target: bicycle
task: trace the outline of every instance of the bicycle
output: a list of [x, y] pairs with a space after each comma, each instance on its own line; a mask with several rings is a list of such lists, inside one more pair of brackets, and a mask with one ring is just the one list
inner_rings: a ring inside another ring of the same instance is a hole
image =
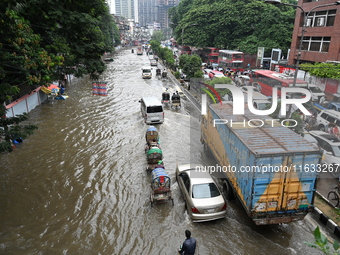
[[330, 191], [327, 196], [328, 201], [335, 207], [337, 207], [339, 205], [340, 199], [339, 187], [338, 186], [333, 189], [335, 190]]

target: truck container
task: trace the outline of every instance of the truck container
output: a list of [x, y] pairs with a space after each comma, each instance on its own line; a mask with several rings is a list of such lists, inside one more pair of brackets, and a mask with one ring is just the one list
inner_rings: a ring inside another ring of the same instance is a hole
[[223, 104], [213, 104], [207, 107], [207, 114], [202, 116], [201, 129], [201, 142], [210, 150], [217, 161], [216, 167], [210, 169], [218, 170], [222, 173], [224, 194], [228, 200], [233, 196], [238, 199], [251, 219], [258, 225], [287, 223], [303, 219], [306, 214], [312, 210], [317, 175], [321, 170], [320, 165], [322, 154], [318, 147], [314, 145], [284, 125], [288, 123], [276, 121], [267, 116], [254, 115], [246, 108], [243, 115], [233, 115], [232, 102], [223, 102]]

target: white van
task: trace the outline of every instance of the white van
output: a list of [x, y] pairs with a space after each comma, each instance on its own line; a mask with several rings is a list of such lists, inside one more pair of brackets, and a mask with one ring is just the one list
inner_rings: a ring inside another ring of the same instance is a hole
[[323, 110], [317, 115], [316, 122], [317, 126], [319, 130], [328, 132], [327, 131], [326, 128], [327, 127], [329, 123], [334, 123], [338, 126], [340, 127], [340, 112], [339, 112], [335, 110]]
[[146, 67], [142, 67], [142, 77], [143, 79], [150, 78], [148, 79], [152, 78], [152, 68], [149, 66], [144, 66]]
[[146, 124], [150, 124], [163, 123], [164, 121], [164, 115], [163, 106], [161, 102], [158, 98], [154, 97], [144, 97], [139, 100], [141, 104], [141, 109], [142, 115]]

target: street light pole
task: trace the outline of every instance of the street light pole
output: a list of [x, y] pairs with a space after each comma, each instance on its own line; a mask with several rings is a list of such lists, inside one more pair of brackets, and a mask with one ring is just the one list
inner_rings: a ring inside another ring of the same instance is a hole
[[[312, 11], [318, 8], [336, 5], [340, 5], [340, 1], [336, 1], [336, 2], [330, 4], [326, 4], [313, 7], [307, 14], [301, 6], [286, 3], [282, 3], [281, 0], [265, 0], [266, 3], [276, 4], [280, 4], [299, 8], [302, 12], [303, 18], [303, 24], [301, 34], [296, 61], [295, 68], [294, 78], [293, 83], [293, 87], [297, 86], [296, 85], [297, 77], [299, 68], [299, 64], [300, 60], [302, 47], [303, 43], [306, 26], [308, 17]], [[286, 116], [288, 119], [291, 111], [292, 106], [290, 103], [289, 108], [289, 109], [286, 114]]]

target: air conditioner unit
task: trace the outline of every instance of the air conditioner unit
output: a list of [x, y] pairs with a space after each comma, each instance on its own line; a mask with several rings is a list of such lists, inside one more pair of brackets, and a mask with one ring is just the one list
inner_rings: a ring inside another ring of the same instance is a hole
[[319, 18], [318, 18], [317, 22], [317, 26], [322, 27], [320, 26], [324, 26], [325, 22], [325, 18], [323, 17]]

